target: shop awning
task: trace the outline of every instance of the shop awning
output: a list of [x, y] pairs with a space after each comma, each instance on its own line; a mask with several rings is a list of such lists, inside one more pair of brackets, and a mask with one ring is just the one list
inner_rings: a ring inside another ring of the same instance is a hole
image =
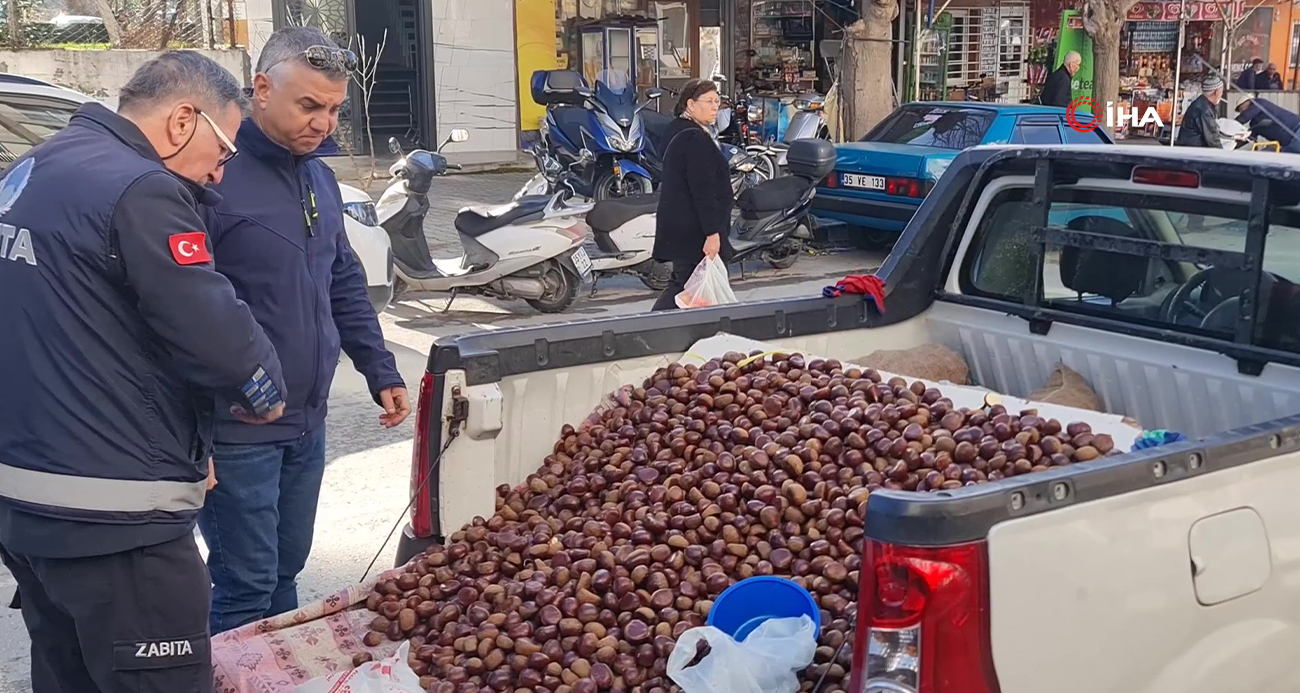
[[[1230, 16], [1240, 17], [1245, 13], [1246, 0], [1186, 0], [1187, 21], [1220, 21]], [[1127, 21], [1159, 21], [1178, 22], [1184, 3], [1178, 0], [1139, 2], [1130, 9], [1126, 17]]]

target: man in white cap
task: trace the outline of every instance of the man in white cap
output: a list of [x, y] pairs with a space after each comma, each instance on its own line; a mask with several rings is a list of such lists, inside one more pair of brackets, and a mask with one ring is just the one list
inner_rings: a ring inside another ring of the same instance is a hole
[[1181, 125], [1178, 130], [1176, 146], [1223, 148], [1218, 125], [1218, 105], [1222, 100], [1225, 85], [1222, 79], [1217, 76], [1210, 76], [1202, 82], [1202, 94], [1190, 104], [1183, 115]]
[[1278, 142], [1282, 151], [1300, 154], [1300, 116], [1262, 97], [1252, 97], [1248, 94], [1242, 94], [1235, 99], [1236, 120], [1249, 126], [1253, 135], [1258, 135], [1267, 140]]

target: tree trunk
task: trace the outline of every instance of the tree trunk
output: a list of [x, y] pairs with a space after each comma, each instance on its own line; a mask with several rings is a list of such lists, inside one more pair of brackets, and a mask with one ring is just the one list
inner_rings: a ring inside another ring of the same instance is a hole
[[1093, 78], [1094, 82], [1093, 97], [1096, 101], [1100, 110], [1096, 115], [1102, 124], [1113, 135], [1113, 129], [1105, 124], [1104, 111], [1108, 102], [1119, 102], [1119, 31], [1112, 35], [1104, 34], [1093, 37], [1094, 52], [1093, 69]]
[[122, 40], [122, 31], [121, 26], [116, 19], [112, 9], [107, 0], [94, 0], [94, 4], [99, 15], [103, 21], [108, 38], [109, 36], [110, 47], [116, 48], [121, 46]]
[[8, 28], [8, 46], [11, 50], [19, 48], [22, 44], [21, 8], [19, 6], [19, 0], [7, 0]]
[[893, 21], [897, 16], [899, 9], [897, 0], [864, 0], [862, 19], [846, 28], [844, 46], [844, 87], [842, 91], [844, 141], [854, 141], [862, 137], [875, 125], [886, 117], [895, 108], [894, 87], [889, 68], [893, 49]]
[[1099, 109], [1104, 109], [1108, 102], [1118, 102], [1119, 90], [1119, 47], [1122, 28], [1129, 11], [1139, 0], [1084, 0], [1082, 11], [1085, 29], [1093, 39], [1093, 97], [1098, 103]]

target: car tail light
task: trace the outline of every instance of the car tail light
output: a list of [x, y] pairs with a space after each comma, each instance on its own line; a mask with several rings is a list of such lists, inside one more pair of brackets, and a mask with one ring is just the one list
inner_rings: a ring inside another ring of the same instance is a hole
[[886, 187], [885, 192], [890, 195], [918, 198], [923, 197], [926, 193], [926, 186], [924, 181], [918, 179], [890, 177], [886, 179]]
[[1133, 183], [1172, 187], [1195, 188], [1200, 187], [1200, 178], [1199, 173], [1191, 171], [1160, 169], [1140, 166], [1133, 169], [1132, 178]]
[[827, 176], [824, 182], [824, 187], [834, 188], [839, 186], [840, 179], [839, 178], [839, 174], [837, 172], [833, 172]]
[[999, 690], [993, 668], [989, 626], [987, 543], [981, 542], [941, 547], [911, 547], [865, 540], [850, 692], [855, 693], [995, 693]]
[[417, 402], [415, 432], [412, 449], [411, 476], [410, 493], [416, 499], [412, 505], [410, 518], [413, 534], [418, 537], [429, 537], [433, 535], [431, 498], [432, 494], [428, 492], [429, 476], [432, 472], [430, 461], [430, 422], [436, 419], [433, 413], [433, 393], [439, 381], [432, 373], [426, 372], [421, 381]]

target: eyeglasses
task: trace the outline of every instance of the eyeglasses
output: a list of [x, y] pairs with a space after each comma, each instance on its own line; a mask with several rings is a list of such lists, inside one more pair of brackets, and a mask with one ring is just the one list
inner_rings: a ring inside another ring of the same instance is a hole
[[195, 112], [199, 115], [209, 124], [225, 151], [222, 157], [217, 164], [218, 168], [224, 166], [238, 154], [237, 148], [206, 113], [196, 108]]
[[302, 54], [309, 65], [318, 70], [341, 69], [351, 72], [357, 68], [358, 60], [356, 54], [347, 49], [322, 45], [309, 46]]

